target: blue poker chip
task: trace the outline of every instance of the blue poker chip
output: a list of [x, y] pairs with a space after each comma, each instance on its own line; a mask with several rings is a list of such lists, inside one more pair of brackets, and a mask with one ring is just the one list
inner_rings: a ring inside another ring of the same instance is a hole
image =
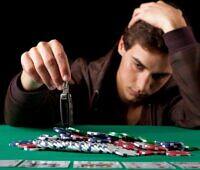
[[20, 141], [14, 141], [10, 143], [9, 142], [9, 146], [15, 147], [19, 145], [20, 143]]
[[88, 141], [94, 143], [111, 143], [112, 142], [111, 138], [107, 137], [109, 138], [100, 139], [102, 138], [93, 137], [88, 138]]
[[168, 149], [169, 150], [178, 150], [176, 149], [180, 150], [184, 150], [185, 147], [186, 149], [186, 147], [183, 142], [161, 142], [155, 141], [155, 144], [159, 145]]
[[69, 136], [71, 135], [71, 132], [67, 131], [65, 128], [58, 127], [54, 127], [53, 130], [58, 133], [61, 134], [59, 133], [65, 134]]
[[89, 132], [88, 130], [87, 135], [90, 137], [94, 137], [103, 138], [107, 138], [108, 136], [108, 135], [103, 133], [97, 132]]
[[72, 140], [72, 137], [68, 135], [62, 133], [60, 134], [59, 135], [60, 139], [63, 140]]
[[32, 140], [22, 140], [18, 141], [14, 141], [10, 143], [9, 142], [9, 146], [15, 147], [20, 145], [21, 144], [32, 144]]

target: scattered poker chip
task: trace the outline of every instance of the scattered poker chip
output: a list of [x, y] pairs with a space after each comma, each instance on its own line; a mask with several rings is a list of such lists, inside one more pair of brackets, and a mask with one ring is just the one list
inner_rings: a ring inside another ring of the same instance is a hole
[[135, 137], [130, 135], [126, 133], [121, 133], [113, 132], [105, 133], [88, 131], [87, 133], [81, 132], [77, 129], [71, 127], [67, 128], [54, 127], [52, 130], [58, 134], [54, 135], [44, 134], [39, 136], [33, 140], [29, 140], [13, 141], [8, 145], [12, 147], [17, 147], [26, 151], [41, 151], [39, 150], [56, 151], [77, 152], [96, 153], [115, 154], [121, 156], [143, 156], [156, 155], [179, 156], [190, 156], [192, 151], [196, 150], [200, 150], [200, 147], [192, 147], [186, 146], [183, 142], [159, 141], [151, 142], [141, 137]]
[[72, 133], [82, 134], [82, 131], [81, 133], [79, 129], [71, 128], [73, 127], [69, 127], [65, 129], [67, 132]]
[[140, 156], [143, 155], [154, 155], [154, 152], [151, 150], [138, 150], [137, 152]]
[[63, 128], [58, 127], [54, 127], [53, 130], [58, 133], [61, 134], [65, 134], [66, 136], [70, 136], [71, 133], [70, 133]]
[[161, 142], [155, 141], [156, 144], [168, 149], [169, 150], [183, 150], [187, 147], [183, 144], [185, 143], [179, 142]]
[[133, 142], [127, 142], [120, 139], [120, 140], [114, 142], [115, 145], [118, 146], [119, 146], [125, 149], [130, 150], [138, 150], [139, 148], [134, 145]]
[[138, 140], [134, 137], [130, 135], [125, 133], [121, 133], [122, 139], [126, 141], [135, 141]]
[[113, 132], [109, 132], [108, 135], [112, 140], [112, 141], [116, 141], [117, 140], [122, 139], [122, 135], [119, 133]]
[[19, 144], [18, 147], [21, 148], [28, 148], [26, 149], [31, 148], [36, 148], [38, 146], [32, 143], [29, 143], [25, 144], [21, 143], [23, 144]]
[[94, 143], [111, 143], [111, 138], [107, 137], [109, 138], [99, 138], [95, 137], [92, 137], [88, 138], [88, 141]]
[[190, 156], [191, 154], [191, 153], [187, 151], [173, 150], [171, 151], [166, 151], [166, 155], [169, 156]]
[[94, 132], [88, 131], [87, 134], [89, 136], [103, 138], [108, 138], [109, 136], [107, 134], [98, 132]]
[[24, 148], [25, 151], [37, 151], [42, 150], [42, 148]]

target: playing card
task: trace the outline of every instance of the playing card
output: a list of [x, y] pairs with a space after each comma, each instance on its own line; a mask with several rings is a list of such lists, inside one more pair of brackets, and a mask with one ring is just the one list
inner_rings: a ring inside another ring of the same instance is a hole
[[111, 161], [74, 161], [73, 168], [91, 168], [95, 169], [96, 168], [101, 169], [105, 169], [109, 168], [107, 169], [113, 168], [111, 169], [116, 168], [122, 168], [121, 164], [119, 162]]
[[171, 165], [166, 162], [122, 162], [123, 165], [128, 169], [175, 169], [175, 167]]
[[59, 168], [57, 167], [62, 168], [68, 168], [68, 167], [70, 163], [70, 161], [54, 161], [38, 160], [25, 160], [23, 163], [18, 166], [19, 167], [27, 167], [34, 168], [32, 167], [37, 168]]
[[200, 162], [169, 162], [172, 163], [174, 165], [175, 165], [183, 169], [200, 169]]
[[18, 165], [24, 160], [0, 160], [0, 167], [17, 167], [17, 165]]

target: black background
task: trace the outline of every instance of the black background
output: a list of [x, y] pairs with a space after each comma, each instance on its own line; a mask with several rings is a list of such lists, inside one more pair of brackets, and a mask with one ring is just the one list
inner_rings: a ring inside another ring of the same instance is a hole
[[[84, 57], [90, 60], [96, 59], [106, 53], [114, 44], [119, 38], [130, 19], [134, 8], [138, 7], [143, 2], [148, 2], [150, 1], [138, 0], [100, 0], [91, 1], [87, 0], [75, 0], [71, 1], [67, 0], [45, 1], [35, 1], [31, 0], [26, 2], [11, 2], [7, 1], [6, 4], [1, 4], [0, 22], [1, 28], [0, 40], [1, 44], [0, 63], [1, 73], [0, 78], [0, 122], [3, 122], [3, 104], [7, 88], [13, 76], [21, 70], [20, 61], [20, 57], [23, 52], [28, 50], [33, 46], [37, 45], [38, 41], [48, 41], [52, 39], [58, 39], [63, 45], [69, 58], [74, 59], [78, 57]], [[199, 17], [198, 0], [173, 0], [167, 1], [174, 4], [181, 9], [189, 22], [198, 41], [200, 38], [200, 28]]]

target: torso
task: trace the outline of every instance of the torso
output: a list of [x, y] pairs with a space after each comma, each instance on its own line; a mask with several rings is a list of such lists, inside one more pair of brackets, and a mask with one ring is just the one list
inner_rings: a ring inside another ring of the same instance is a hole
[[127, 124], [132, 125], [134, 125], [138, 123], [141, 117], [141, 115], [143, 107], [141, 104], [140, 106], [134, 107], [129, 107], [127, 114]]

